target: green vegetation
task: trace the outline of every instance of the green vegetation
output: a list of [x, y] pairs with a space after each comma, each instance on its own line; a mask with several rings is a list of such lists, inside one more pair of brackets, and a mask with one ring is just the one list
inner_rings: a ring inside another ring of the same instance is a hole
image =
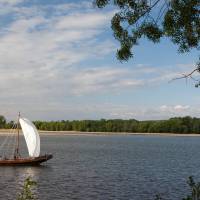
[[[186, 197], [181, 200], [200, 200], [200, 182], [196, 183], [193, 178], [194, 177], [190, 176], [187, 182], [188, 186], [189, 184], [190, 190], [190, 194], [186, 196], [188, 197]], [[156, 196], [155, 200], [166, 200], [160, 195], [156, 195]]]
[[69, 121], [49, 121], [51, 122], [36, 121], [34, 122], [37, 128], [41, 130], [56, 131], [72, 131], [95, 132], [129, 132], [138, 133], [136, 132], [143, 133], [195, 133], [200, 134], [200, 118], [192, 118], [188, 116], [186, 117], [180, 117], [172, 118], [168, 120], [141, 121], [138, 121], [134, 119], [125, 120], [119, 119], [105, 120], [107, 119], [95, 120], [85, 120], [77, 121], [79, 120]]
[[106, 119], [97, 120], [65, 121], [52, 121], [48, 122], [36, 121], [34, 122], [37, 128], [41, 130], [56, 131], [72, 131], [95, 132], [122, 132], [145, 133], [195, 133], [200, 134], [200, 118], [193, 118], [189, 117], [180, 117], [172, 118], [168, 120], [141, 121], [138, 121], [134, 119], [125, 120], [119, 119], [106, 120]]
[[28, 177], [24, 182], [24, 183], [21, 193], [18, 194], [17, 199], [18, 200], [35, 200], [37, 199], [33, 192], [32, 191], [33, 187], [34, 187], [38, 184], [33, 180], [30, 178], [32, 177]]
[[5, 128], [6, 126], [6, 120], [4, 116], [0, 115], [0, 128]]
[[[171, 42], [178, 46], [178, 52], [183, 53], [188, 52], [193, 49], [199, 50], [200, 46], [200, 11], [199, 0], [172, 0], [168, 1], [158, 0], [144, 0], [140, 1], [130, 0], [94, 0], [94, 5], [101, 9], [108, 6], [115, 7], [115, 13], [112, 18], [111, 22], [111, 26], [113, 33], [114, 38], [120, 43], [120, 48], [116, 51], [116, 56], [119, 61], [128, 61], [134, 54], [134, 47], [139, 44], [139, 43], [143, 37], [150, 41], [154, 43], [159, 43], [162, 38], [169, 38]], [[177, 78], [190, 78], [195, 83], [195, 87], [200, 87], [200, 79], [193, 78], [192, 75], [196, 72], [200, 73], [200, 56], [194, 70], [187, 74], [185, 74], [181, 77]]]
[[126, 61], [132, 57], [133, 53], [132, 48], [136, 45], [138, 45], [141, 38], [146, 38], [151, 41], [155, 43], [159, 43], [161, 38], [166, 37], [170, 39], [174, 44], [179, 46], [179, 52], [187, 52], [194, 48], [199, 49], [200, 33], [200, 14], [199, 16], [200, 9], [199, 4], [199, 0], [173, 0], [169, 1], [155, 0], [146, 0], [142, 1], [128, 0], [94, 0], [94, 4], [99, 8], [103, 8], [110, 5], [116, 7], [116, 12], [113, 17], [111, 21], [111, 26], [115, 39], [119, 41], [120, 45], [120, 48], [117, 52], [117, 58], [121, 61]]
[[196, 183], [193, 178], [192, 175], [187, 182], [190, 187], [191, 193], [189, 196], [188, 194], [186, 198], [183, 198], [183, 200], [200, 200], [200, 182]]
[[[36, 182], [29, 177], [24, 181], [24, 183], [23, 188], [20, 194], [18, 195], [17, 200], [34, 200], [38, 199], [34, 193], [32, 191], [33, 187], [37, 185], [37, 182]], [[181, 200], [200, 200], [200, 182], [196, 183], [193, 178], [194, 177], [190, 176], [187, 182], [190, 188], [190, 194], [186, 197]], [[164, 200], [164, 199], [161, 195], [157, 194], [155, 197], [155, 200]]]
[[[179, 117], [171, 118], [167, 120], [160, 120], [140, 121], [133, 119], [126, 120], [118, 119], [112, 119], [90, 120], [76, 120], [70, 121], [66, 120], [58, 121], [35, 121], [34, 123], [39, 130], [50, 131], [72, 131], [95, 132], [117, 132], [140, 133], [193, 133], [200, 134], [200, 118], [194, 118], [187, 116], [185, 117]], [[7, 123], [3, 116], [0, 116], [0, 128], [9, 129], [13, 127], [13, 121]]]

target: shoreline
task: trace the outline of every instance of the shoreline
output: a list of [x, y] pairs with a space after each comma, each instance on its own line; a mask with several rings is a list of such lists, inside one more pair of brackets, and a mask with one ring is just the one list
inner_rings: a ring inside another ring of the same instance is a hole
[[89, 132], [71, 131], [39, 131], [40, 134], [43, 135], [53, 136], [60, 135], [58, 136], [67, 135], [65, 136], [70, 135], [68, 136], [73, 135], [71, 136], [75, 135], [80, 136], [82, 135], [87, 136], [115, 136], [113, 135], [120, 136], [129, 136], [127, 135], [134, 136], [167, 136], [182, 137], [180, 136], [189, 137], [199, 137], [200, 135], [200, 134], [187, 134], [169, 133], [138, 133], [120, 132]]
[[[89, 132], [71, 131], [47, 131], [39, 130], [40, 135], [49, 136], [57, 136], [55, 135], [62, 136], [71, 136], [75, 135], [80, 136], [80, 135], [87, 136], [102, 136], [119, 135], [123, 136], [127, 135], [140, 136], [138, 135], [145, 136], [171, 136], [178, 137], [182, 136], [187, 137], [199, 137], [200, 135], [200, 134], [194, 134], [186, 133], [188, 134], [174, 133], [138, 133], [120, 132]], [[12, 134], [13, 136], [14, 132], [12, 128], [12, 130], [8, 129], [0, 129], [0, 135], [5, 135]], [[20, 135], [22, 134], [20, 130]]]

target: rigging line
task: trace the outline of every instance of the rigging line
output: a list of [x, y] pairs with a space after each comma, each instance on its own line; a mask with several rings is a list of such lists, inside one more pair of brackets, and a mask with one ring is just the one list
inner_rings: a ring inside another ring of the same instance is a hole
[[[11, 146], [12, 140], [15, 133], [15, 129], [12, 129], [11, 134], [9, 135], [9, 140], [8, 140], [6, 148], [5, 148], [5, 154], [6, 156], [10, 156], [10, 146]], [[14, 125], [15, 126], [15, 125]], [[15, 128], [15, 127], [14, 128]]]
[[11, 141], [14, 141], [10, 144], [9, 145], [9, 149], [11, 153], [11, 157], [12, 156], [15, 154], [17, 137], [16, 131], [18, 126], [18, 118], [17, 121], [14, 125], [15, 125], [15, 128], [13, 132], [13, 138], [12, 136], [13, 140]]
[[[13, 144], [12, 153], [14, 155], [16, 147], [17, 139], [17, 134], [15, 132], [14, 136], [14, 140]], [[16, 124], [16, 126], [17, 126], [17, 125]]]
[[15, 155], [13, 153], [14, 153], [16, 146], [16, 137], [17, 139], [16, 128], [17, 124], [15, 124], [15, 131], [13, 133], [13, 144], [12, 142], [13, 145], [11, 153], [12, 152], [12, 155]]
[[9, 135], [10, 134], [6, 134], [6, 138], [4, 138], [4, 140], [0, 146], [0, 150], [3, 148], [8, 139]]
[[[7, 136], [6, 137], [0, 146], [0, 152], [1, 150], [5, 145], [7, 142], [9, 137], [9, 133], [5, 135]], [[15, 124], [14, 123], [11, 129], [11, 132], [14, 128]]]
[[14, 130], [11, 136], [10, 135], [11, 138], [10, 143], [8, 145], [8, 155], [9, 155], [13, 156], [13, 152], [12, 154], [13, 151], [12, 148], [13, 150], [13, 145], [16, 145], [14, 144], [15, 136], [15, 132]]
[[13, 139], [11, 144], [11, 148], [9, 148], [11, 153], [11, 156], [15, 155], [12, 153], [14, 153], [15, 145], [17, 144], [15, 144], [16, 130], [13, 132], [13, 138], [12, 136]]
[[7, 143], [7, 145], [6, 148], [7, 146], [6, 151], [6, 155], [9, 156], [10, 156], [10, 147], [12, 144], [14, 133], [15, 130], [13, 129], [11, 132], [10, 136], [9, 134], [9, 139]]

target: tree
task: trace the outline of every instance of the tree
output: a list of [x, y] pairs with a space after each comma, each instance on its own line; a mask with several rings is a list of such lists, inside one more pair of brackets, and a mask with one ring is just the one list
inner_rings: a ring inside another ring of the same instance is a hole
[[170, 38], [173, 43], [179, 46], [179, 52], [187, 52], [193, 48], [199, 48], [200, 34], [200, 4], [199, 0], [169, 0], [171, 1], [163, 0], [99, 0], [95, 0], [94, 3], [98, 8], [103, 8], [108, 5], [113, 5], [117, 7], [117, 11], [114, 15], [111, 22], [111, 26], [115, 37], [120, 43], [121, 47], [117, 52], [117, 57], [120, 61], [127, 60], [133, 56], [132, 47], [138, 44], [139, 40], [144, 37], [155, 43], [159, 42], [162, 37], [166, 37]]
[[5, 128], [6, 122], [6, 120], [4, 116], [0, 115], [0, 128]]
[[[200, 4], [199, 0], [94, 0], [94, 4], [99, 8], [103, 8], [109, 5], [113, 5], [117, 7], [117, 10], [113, 17], [111, 21], [111, 27], [113, 31], [114, 37], [119, 41], [120, 45], [120, 49], [117, 50], [117, 59], [121, 61], [128, 61], [133, 55], [133, 47], [138, 44], [140, 39], [144, 37], [153, 42], [158, 43], [162, 37], [166, 37], [170, 39], [175, 44], [179, 46], [178, 51], [182, 53], [187, 52], [194, 48], [196, 49], [200, 49]], [[187, 74], [183, 74], [183, 76], [174, 79], [191, 78], [195, 83], [195, 87], [200, 87], [200, 79], [195, 79], [191, 76], [196, 72], [200, 73], [200, 56], [195, 68], [191, 73]]]

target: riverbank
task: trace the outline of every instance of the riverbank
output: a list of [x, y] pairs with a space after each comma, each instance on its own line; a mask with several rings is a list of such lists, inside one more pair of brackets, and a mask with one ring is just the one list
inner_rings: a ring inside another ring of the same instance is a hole
[[120, 132], [87, 132], [71, 131], [39, 131], [41, 135], [53, 135], [51, 136], [60, 135], [97, 135], [101, 136], [118, 135], [131, 135], [135, 136], [139, 135], [148, 136], [179, 136], [187, 136], [192, 137], [200, 136], [200, 134], [185, 134], [169, 133], [136, 133]]
[[[95, 135], [100, 136], [119, 135], [135, 135], [152, 136], [174, 136], [179, 137], [177, 136], [182, 136], [187, 137], [185, 136], [192, 137], [199, 137], [200, 135], [200, 134], [193, 134], [187, 133], [189, 134], [170, 133], [137, 133], [119, 132], [89, 132], [71, 131], [45, 131], [39, 130], [40, 135], [53, 136], [60, 135], [58, 136], [67, 135], [82, 135], [91, 136]], [[0, 135], [14, 134], [13, 129], [0, 129]], [[21, 132], [20, 130], [20, 134], [22, 134]]]

